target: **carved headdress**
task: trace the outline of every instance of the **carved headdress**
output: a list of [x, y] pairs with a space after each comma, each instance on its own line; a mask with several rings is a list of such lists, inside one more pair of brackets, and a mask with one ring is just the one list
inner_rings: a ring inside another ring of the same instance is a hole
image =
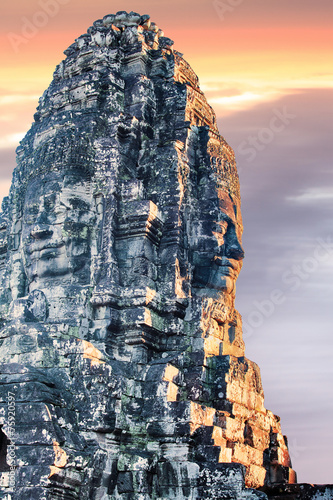
[[[200, 198], [206, 198], [206, 210], [215, 211], [213, 198], [229, 194], [238, 216], [238, 223], [241, 227], [239, 184], [233, 151], [218, 132], [215, 114], [199, 87], [198, 78], [183, 57], [172, 48], [173, 42], [146, 16], [122, 12], [97, 21], [65, 51], [67, 57], [56, 69], [52, 83], [40, 99], [34, 123], [17, 150], [17, 162], [9, 199], [4, 205], [5, 211], [12, 218], [10, 234], [16, 233], [20, 223], [27, 185], [34, 178], [43, 179], [47, 173], [76, 171], [90, 186], [94, 197], [103, 197], [106, 210], [111, 210], [109, 216], [117, 227], [116, 212], [122, 213], [121, 203], [134, 197], [138, 200], [149, 200], [157, 205], [165, 221], [171, 214], [171, 210], [178, 213], [177, 220], [167, 223], [170, 232], [178, 233], [178, 245], [183, 246], [180, 233], [184, 232], [184, 214], [196, 209], [189, 197], [195, 198], [198, 215], [202, 208]], [[114, 236], [110, 236], [105, 245], [113, 246]], [[184, 271], [184, 282], [188, 280], [191, 270]], [[102, 276], [96, 268], [94, 283]]]

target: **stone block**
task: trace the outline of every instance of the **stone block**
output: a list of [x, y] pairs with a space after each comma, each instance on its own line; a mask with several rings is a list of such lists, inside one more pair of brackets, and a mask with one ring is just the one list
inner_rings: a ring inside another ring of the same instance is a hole
[[134, 493], [133, 480], [133, 476], [132, 472], [119, 472], [117, 480], [117, 485], [118, 493], [122, 494], [123, 493]]

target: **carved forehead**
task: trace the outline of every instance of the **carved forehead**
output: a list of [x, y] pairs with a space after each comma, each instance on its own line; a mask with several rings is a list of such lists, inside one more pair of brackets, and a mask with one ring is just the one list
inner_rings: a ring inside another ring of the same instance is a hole
[[221, 189], [217, 189], [219, 210], [222, 216], [224, 215], [226, 219], [231, 219], [235, 225], [240, 225], [242, 224], [240, 208], [240, 203], [237, 201], [233, 201], [229, 193]]
[[27, 186], [25, 196], [25, 203], [29, 203], [29, 200], [38, 198], [47, 195], [55, 197], [58, 195], [61, 197], [73, 195], [88, 198], [88, 192], [89, 192], [87, 180], [82, 178], [79, 174], [74, 172], [69, 173], [53, 172], [43, 174], [43, 175], [30, 181]]
[[47, 193], [51, 193], [55, 194], [61, 191], [62, 185], [62, 179], [58, 176], [53, 175], [49, 174], [47, 177], [43, 176], [40, 178], [36, 178], [29, 182], [26, 189], [25, 198], [25, 202], [32, 198], [37, 198], [35, 197], [41, 196]]

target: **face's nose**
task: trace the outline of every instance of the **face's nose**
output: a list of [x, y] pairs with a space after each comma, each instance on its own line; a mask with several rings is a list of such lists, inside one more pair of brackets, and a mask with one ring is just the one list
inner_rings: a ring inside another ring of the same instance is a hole
[[31, 228], [30, 233], [33, 239], [38, 240], [45, 239], [51, 237], [53, 233], [50, 223], [49, 218], [50, 215], [45, 208], [44, 200], [42, 200], [38, 212]]
[[228, 240], [227, 239], [226, 244], [225, 253], [226, 257], [231, 258], [235, 260], [240, 260], [244, 259], [245, 253], [236, 233], [235, 228], [230, 232]]
[[240, 243], [238, 241], [237, 244], [234, 244], [227, 248], [226, 256], [235, 260], [241, 260], [244, 258], [245, 254], [243, 249]]

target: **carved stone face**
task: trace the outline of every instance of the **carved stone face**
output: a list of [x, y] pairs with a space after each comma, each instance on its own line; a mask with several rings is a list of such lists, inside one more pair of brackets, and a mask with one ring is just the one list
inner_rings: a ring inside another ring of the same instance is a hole
[[[241, 244], [242, 225], [240, 207], [234, 204], [227, 192], [218, 189], [218, 197], [217, 206], [206, 210], [207, 215], [201, 223], [200, 234], [199, 236], [194, 237], [194, 281], [201, 286], [215, 289], [230, 294], [235, 292], [235, 284], [242, 266], [242, 261], [244, 257], [244, 251]], [[215, 216], [210, 215], [213, 212]]]
[[230, 293], [234, 290], [235, 284], [242, 266], [242, 261], [244, 257], [244, 251], [241, 244], [242, 223], [241, 220], [240, 208], [233, 203], [230, 197], [225, 191], [219, 190], [218, 194], [219, 200], [219, 209], [220, 211], [218, 219], [215, 223], [217, 228], [213, 233], [217, 241], [218, 247], [218, 251], [214, 258], [214, 264], [210, 279], [211, 285], [226, 292]]
[[91, 243], [91, 231], [94, 221], [95, 214], [92, 205], [91, 197], [86, 193], [86, 182], [81, 180], [78, 174], [63, 175], [58, 173], [51, 173], [33, 180], [28, 186], [24, 202], [22, 236], [24, 265], [29, 284], [33, 284], [33, 289], [40, 285], [47, 285], [58, 277], [71, 276], [71, 282], [81, 282], [89, 279], [89, 271]]

